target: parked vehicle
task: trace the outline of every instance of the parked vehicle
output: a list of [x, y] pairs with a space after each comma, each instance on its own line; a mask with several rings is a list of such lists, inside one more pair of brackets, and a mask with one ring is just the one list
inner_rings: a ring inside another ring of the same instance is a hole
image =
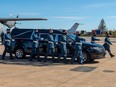
[[[22, 59], [20, 58], [25, 58], [25, 56], [30, 54], [31, 53], [32, 45], [32, 36], [34, 32], [34, 29], [22, 29], [14, 28], [11, 33], [12, 38], [15, 40], [12, 47], [13, 51], [13, 52], [17, 58]], [[90, 62], [96, 59], [99, 59], [104, 57], [105, 55], [105, 50], [103, 46], [98, 44], [93, 44], [89, 42], [86, 42], [85, 39], [82, 38], [82, 46], [83, 54], [85, 58], [85, 62]], [[39, 29], [38, 28], [39, 32], [38, 38], [39, 36], [41, 39], [39, 45], [40, 43], [40, 55], [43, 55], [44, 56], [47, 50], [47, 40], [46, 38], [49, 33], [49, 30]], [[67, 57], [72, 57], [74, 54], [74, 47], [73, 49], [74, 41], [74, 37], [76, 36], [72, 35], [74, 36], [70, 35], [67, 35], [67, 40], [69, 43], [67, 45]], [[55, 56], [58, 56], [59, 55], [61, 51], [59, 46], [60, 42], [59, 43], [59, 38], [62, 34], [61, 32], [57, 30], [53, 30], [54, 32], [53, 37], [54, 35], [55, 45]]]

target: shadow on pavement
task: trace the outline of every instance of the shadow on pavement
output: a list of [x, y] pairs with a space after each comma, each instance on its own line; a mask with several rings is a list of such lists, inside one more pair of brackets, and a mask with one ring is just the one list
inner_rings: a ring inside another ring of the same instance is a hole
[[77, 67], [73, 69], [71, 69], [71, 71], [84, 72], [90, 72], [96, 69], [97, 67], [85, 66], [81, 66]]
[[89, 63], [87, 64], [95, 64], [100, 62], [98, 61], [93, 61]]
[[[1, 59], [2, 57], [0, 54], [0, 64], [9, 64], [20, 65], [24, 65], [29, 66], [27, 65], [32, 66], [50, 66], [54, 65], [52, 66], [58, 65], [79, 65], [77, 61], [74, 62], [74, 64], [71, 64], [70, 61], [71, 60], [67, 60], [66, 64], [65, 62], [64, 64], [62, 58], [58, 63], [56, 59], [55, 62], [56, 63], [53, 63], [51, 58], [49, 58], [47, 62], [43, 62], [43, 58], [41, 58], [39, 62], [38, 62], [36, 58], [33, 59], [33, 61], [29, 61], [27, 56], [25, 59], [20, 59], [14, 58], [14, 60], [10, 60], [9, 56], [7, 56], [6, 55], [5, 60], [3, 60]], [[88, 63], [91, 64], [100, 63], [97, 61], [93, 61], [92, 63]]]

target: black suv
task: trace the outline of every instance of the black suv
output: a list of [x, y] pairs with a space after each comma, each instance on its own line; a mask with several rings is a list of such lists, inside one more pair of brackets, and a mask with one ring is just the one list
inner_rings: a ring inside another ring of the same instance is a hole
[[[24, 29], [14, 28], [11, 33], [12, 38], [15, 40], [12, 47], [13, 51], [13, 52], [17, 58], [25, 58], [25, 56], [30, 54], [31, 53], [32, 45], [32, 34], [34, 33], [34, 29]], [[85, 58], [85, 62], [89, 62], [94, 60], [95, 59], [99, 59], [104, 57], [105, 55], [105, 50], [103, 46], [98, 44], [93, 44], [89, 42], [86, 42], [82, 37], [82, 46], [83, 54]], [[47, 35], [49, 34], [49, 30], [43, 29], [37, 29], [39, 30], [39, 34], [38, 37], [41, 38], [39, 45], [40, 43], [40, 55], [43, 55], [44, 56], [47, 50]], [[67, 35], [67, 40], [69, 43], [67, 45], [67, 57], [72, 57], [74, 54], [74, 50], [73, 46], [74, 41], [73, 37], [74, 39], [75, 35]], [[55, 45], [55, 56], [58, 56], [60, 53], [61, 52], [59, 44], [59, 38], [62, 34], [63, 33], [57, 30], [53, 30], [54, 32], [53, 37], [54, 35]]]

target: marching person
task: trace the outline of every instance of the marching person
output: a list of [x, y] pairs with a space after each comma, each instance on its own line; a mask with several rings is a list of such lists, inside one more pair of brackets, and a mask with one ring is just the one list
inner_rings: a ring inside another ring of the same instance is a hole
[[91, 43], [95, 43], [95, 41], [99, 41], [101, 40], [96, 38], [96, 33], [93, 33], [92, 37], [91, 38]]
[[60, 59], [62, 56], [63, 58], [63, 63], [66, 63], [67, 51], [67, 46], [66, 48], [67, 42], [66, 36], [67, 34], [67, 30], [64, 30], [62, 31], [63, 35], [61, 35], [59, 39], [60, 45], [61, 53], [58, 57], [58, 63]]
[[52, 61], [55, 62], [54, 55], [54, 53], [55, 49], [53, 48], [55, 48], [54, 43], [53, 30], [51, 28], [49, 31], [49, 34], [47, 38], [48, 42], [47, 49], [47, 53], [45, 55], [44, 62], [48, 61], [47, 60], [47, 57], [50, 53], [52, 56]]
[[110, 40], [110, 35], [108, 34], [107, 33], [104, 41], [105, 43], [103, 45], [106, 51], [108, 51], [108, 53], [109, 53], [111, 58], [115, 56], [115, 55], [112, 54], [110, 49], [110, 45], [112, 45], [111, 41]]
[[39, 33], [37, 29], [36, 30], [35, 28], [34, 33], [32, 37], [33, 42], [32, 47], [32, 51], [30, 55], [29, 61], [33, 61], [32, 58], [33, 60], [33, 55], [36, 54], [37, 56], [37, 61], [40, 61], [39, 50], [39, 42], [40, 38], [38, 37], [38, 33]]
[[79, 62], [79, 64], [83, 64], [84, 60], [83, 62], [84, 58], [83, 60], [82, 48], [82, 44], [80, 36], [80, 34], [77, 30], [76, 34], [75, 41], [74, 45], [75, 43], [74, 47], [75, 51], [74, 55], [71, 59], [71, 63], [72, 65], [75, 60], [76, 57]]
[[12, 40], [10, 32], [10, 29], [7, 29], [7, 32], [4, 36], [4, 41], [5, 39], [4, 46], [5, 47], [2, 57], [2, 59], [5, 60], [5, 56], [8, 49], [10, 55], [10, 59], [13, 59], [12, 54]]

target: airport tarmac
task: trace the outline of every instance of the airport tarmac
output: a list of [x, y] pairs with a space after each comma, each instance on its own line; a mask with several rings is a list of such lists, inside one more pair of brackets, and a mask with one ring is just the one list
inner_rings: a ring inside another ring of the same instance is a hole
[[[110, 58], [109, 54], [107, 52], [106, 58], [96, 60], [92, 63], [82, 65], [76, 64], [70, 64], [56, 63], [52, 63], [30, 62], [26, 59], [16, 59], [11, 61], [8, 59], [4, 61], [0, 60], [0, 87], [116, 87], [116, 57]], [[114, 38], [110, 40], [115, 42], [113, 44], [111, 47], [112, 51], [112, 53], [114, 53], [116, 55], [116, 41], [115, 43], [116, 38]], [[0, 55], [2, 55], [3, 49], [4, 49], [3, 45], [0, 45]], [[98, 43], [103, 44], [102, 40]], [[6, 57], [9, 58], [9, 56]], [[101, 39], [103, 39], [102, 37]], [[1, 60], [1, 56], [0, 57]]]

